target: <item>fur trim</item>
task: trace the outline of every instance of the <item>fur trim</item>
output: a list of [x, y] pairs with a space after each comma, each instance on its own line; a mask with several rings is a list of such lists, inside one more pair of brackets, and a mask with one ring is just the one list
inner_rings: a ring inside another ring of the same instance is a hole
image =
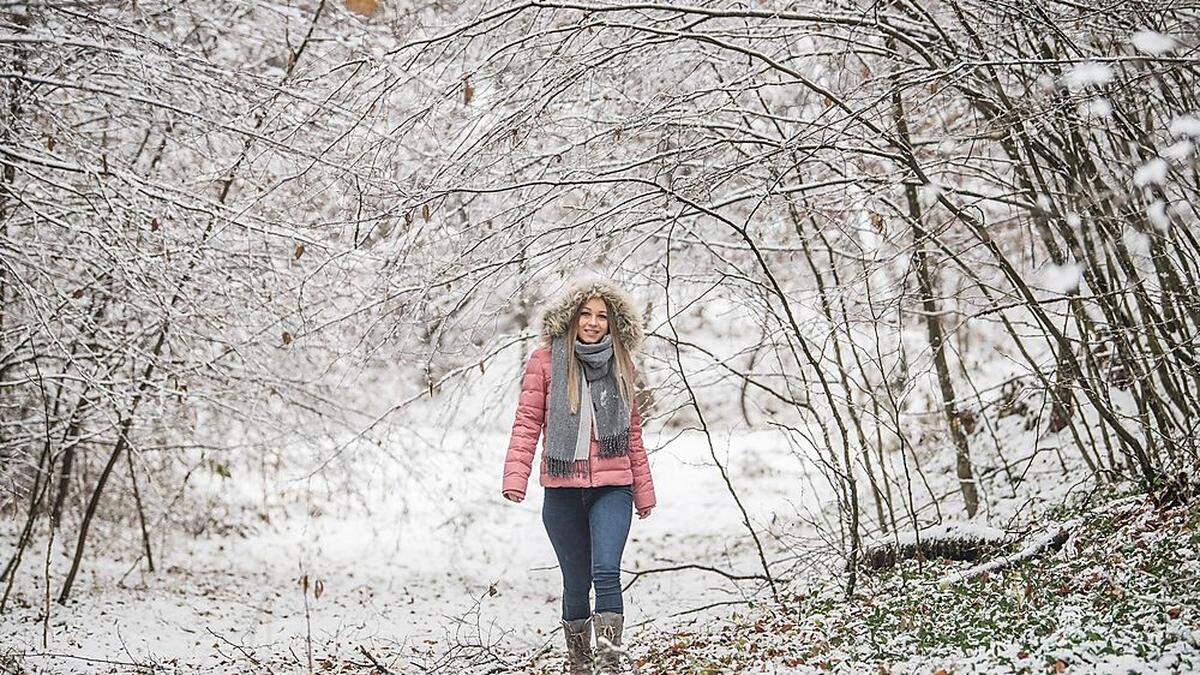
[[597, 295], [606, 301], [612, 313], [609, 317], [610, 331], [616, 332], [625, 348], [632, 353], [637, 352], [643, 344], [644, 338], [643, 322], [630, 297], [607, 278], [589, 277], [571, 283], [568, 288], [552, 298], [544, 306], [539, 327], [543, 345], [549, 345], [553, 337], [565, 334], [576, 307], [587, 298]]

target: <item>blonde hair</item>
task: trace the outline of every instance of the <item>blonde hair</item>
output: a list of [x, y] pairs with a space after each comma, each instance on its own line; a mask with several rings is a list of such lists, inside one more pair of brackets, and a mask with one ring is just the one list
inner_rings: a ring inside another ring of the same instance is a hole
[[619, 393], [630, 409], [634, 390], [634, 370], [631, 356], [621, 340], [619, 331], [614, 330], [617, 315], [606, 299], [599, 295], [582, 297], [574, 309], [566, 330], [567, 386], [569, 408], [573, 414], [578, 414], [580, 405], [579, 382], [581, 368], [575, 356], [575, 343], [578, 331], [578, 321], [584, 305], [595, 296], [604, 301], [609, 320], [609, 328], [608, 333], [611, 337]]

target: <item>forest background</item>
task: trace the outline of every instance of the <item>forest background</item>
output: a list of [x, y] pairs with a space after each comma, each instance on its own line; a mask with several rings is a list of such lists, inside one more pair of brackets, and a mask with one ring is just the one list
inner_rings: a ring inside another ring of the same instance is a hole
[[[515, 508], [498, 495], [518, 376], [536, 339], [539, 304], [582, 272], [609, 276], [631, 291], [650, 336], [638, 362], [660, 508], [631, 539], [629, 594], [661, 640], [634, 641], [631, 659], [669, 673], [672, 658], [716, 668], [1068, 665], [1078, 658], [1032, 636], [1062, 635], [1063, 624], [1024, 626], [1018, 601], [1000, 634], [985, 637], [980, 613], [964, 619], [976, 632], [892, 621], [950, 590], [926, 562], [963, 557], [953, 585], [1040, 558], [1097, 570], [1136, 569], [1132, 558], [1101, 564], [1063, 540], [1087, 523], [1096, 539], [1159, 523], [1147, 554], [1158, 599], [1131, 604], [1157, 618], [1130, 630], [1140, 644], [1136, 663], [1180, 666], [1198, 644], [1172, 580], [1196, 579], [1199, 102], [1196, 8], [1174, 2], [7, 2], [0, 8], [0, 663], [449, 671], [548, 668], [557, 576], [537, 521], [537, 500]], [[882, 602], [878, 636], [860, 643], [806, 622], [823, 611]], [[684, 620], [731, 629], [764, 624], [771, 644], [750, 650], [712, 632], [671, 652]], [[1083, 652], [1100, 661], [1138, 651], [1115, 632]], [[1120, 584], [1109, 571], [1093, 582], [1112, 601]]]

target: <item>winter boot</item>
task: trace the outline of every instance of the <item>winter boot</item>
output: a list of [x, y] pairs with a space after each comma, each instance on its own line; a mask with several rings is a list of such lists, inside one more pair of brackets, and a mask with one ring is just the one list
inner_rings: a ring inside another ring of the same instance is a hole
[[582, 619], [572, 620], [562, 620], [563, 629], [566, 639], [568, 651], [568, 674], [573, 675], [592, 675], [592, 651], [591, 647], [592, 617], [587, 617]]
[[612, 675], [620, 672], [620, 659], [623, 650], [622, 643], [623, 614], [614, 612], [599, 612], [593, 614], [598, 657], [598, 666], [597, 675]]

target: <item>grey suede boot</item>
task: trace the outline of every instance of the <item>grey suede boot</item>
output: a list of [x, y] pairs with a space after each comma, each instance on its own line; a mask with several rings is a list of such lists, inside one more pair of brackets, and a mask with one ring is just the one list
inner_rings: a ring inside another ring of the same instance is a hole
[[614, 612], [593, 613], [598, 659], [597, 675], [609, 675], [619, 673], [622, 644], [623, 614]]
[[591, 647], [592, 621], [591, 616], [582, 619], [572, 620], [562, 620], [563, 629], [566, 637], [568, 652], [568, 674], [573, 675], [592, 675], [592, 651]]

